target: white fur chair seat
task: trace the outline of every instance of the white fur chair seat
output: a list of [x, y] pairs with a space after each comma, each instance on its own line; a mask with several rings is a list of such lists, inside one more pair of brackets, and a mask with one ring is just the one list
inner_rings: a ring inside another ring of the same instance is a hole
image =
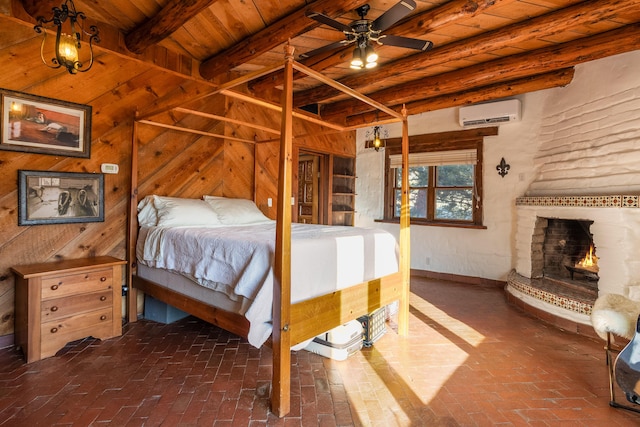
[[607, 340], [607, 333], [611, 333], [618, 336], [631, 340], [635, 336], [636, 325], [640, 311], [640, 301], [634, 301], [622, 295], [616, 294], [605, 294], [597, 298], [592, 308], [591, 321], [595, 331], [602, 339]]

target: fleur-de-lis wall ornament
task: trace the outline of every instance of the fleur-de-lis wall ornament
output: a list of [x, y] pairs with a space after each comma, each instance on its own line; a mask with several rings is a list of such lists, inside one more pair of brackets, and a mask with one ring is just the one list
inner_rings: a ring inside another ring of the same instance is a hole
[[496, 169], [501, 177], [504, 178], [505, 175], [507, 175], [510, 168], [510, 165], [505, 162], [504, 156], [496, 167]]

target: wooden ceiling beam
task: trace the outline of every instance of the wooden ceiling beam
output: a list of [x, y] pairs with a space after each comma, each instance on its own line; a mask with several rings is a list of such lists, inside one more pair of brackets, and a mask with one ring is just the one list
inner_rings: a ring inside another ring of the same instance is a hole
[[[569, 67], [586, 62], [634, 50], [640, 43], [640, 23], [628, 25], [593, 36], [543, 48], [482, 63], [450, 72], [406, 82], [368, 95], [373, 99], [384, 105], [394, 105], [412, 102], [422, 98], [428, 98], [430, 93], [435, 94], [455, 93], [462, 87], [470, 88], [479, 87]], [[327, 105], [321, 111], [321, 116], [327, 120], [334, 121], [342, 117], [364, 113], [373, 109], [356, 101], [346, 100]]]
[[[502, 83], [494, 84], [450, 94], [441, 95], [409, 103], [404, 105], [411, 115], [453, 107], [500, 99], [535, 91], [566, 86], [572, 81], [574, 74], [574, 68], [565, 68], [553, 72], [536, 75]], [[392, 117], [376, 112], [369, 112], [348, 117], [345, 122], [346, 127], [359, 127], [368, 126]], [[403, 104], [391, 107], [396, 111], [401, 111]]]
[[125, 43], [127, 47], [131, 52], [139, 54], [143, 53], [148, 47], [160, 42], [177, 30], [193, 17], [216, 2], [218, 0], [170, 0], [158, 13], [141, 24], [128, 33], [125, 37]]
[[[481, 0], [477, 1], [467, 0], [452, 0], [442, 5], [414, 15], [393, 26], [393, 35], [412, 36], [416, 34], [425, 34], [434, 30], [474, 16], [504, 1], [505, 0]], [[318, 71], [343, 63], [352, 56], [353, 48], [344, 48], [322, 55], [301, 60], [299, 62]], [[282, 84], [283, 78], [282, 73], [274, 73], [252, 82], [250, 87], [253, 91], [260, 93]], [[294, 79], [303, 78], [304, 74], [294, 72]], [[296, 102], [297, 94], [294, 100], [298, 106], [303, 105]]]
[[253, 58], [263, 54], [287, 41], [320, 25], [318, 22], [305, 16], [306, 10], [312, 9], [330, 16], [337, 16], [363, 5], [367, 0], [345, 0], [338, 2], [334, 0], [319, 0], [305, 6], [273, 23], [262, 30], [236, 43], [231, 47], [203, 61], [200, 66], [200, 73], [202, 77], [209, 80], [226, 73], [238, 66], [248, 62]]
[[[630, 10], [640, 10], [640, 0], [590, 0], [528, 20], [435, 48], [431, 51], [412, 55], [380, 66], [373, 70], [354, 74], [339, 80], [342, 84], [354, 88], [364, 87], [397, 75], [401, 75], [406, 72], [431, 68], [457, 59], [485, 53], [535, 39], [543, 39], [566, 31], [581, 25], [587, 25], [613, 18]], [[321, 102], [337, 95], [336, 91], [325, 86], [318, 87], [295, 93], [294, 106], [300, 106]]]

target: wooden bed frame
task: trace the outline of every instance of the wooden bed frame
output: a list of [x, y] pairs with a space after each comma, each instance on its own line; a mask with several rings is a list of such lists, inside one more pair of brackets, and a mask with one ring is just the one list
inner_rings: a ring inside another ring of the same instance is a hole
[[[286, 46], [284, 66], [274, 67], [252, 73], [223, 85], [215, 92], [242, 99], [269, 108], [279, 108], [281, 112], [280, 147], [275, 254], [274, 264], [273, 329], [271, 340], [273, 354], [273, 370], [271, 402], [272, 412], [283, 418], [290, 410], [290, 368], [291, 360], [290, 347], [399, 299], [398, 332], [402, 337], [408, 334], [409, 304], [409, 218], [408, 195], [408, 128], [406, 109], [399, 113], [377, 102], [294, 61], [292, 47]], [[333, 293], [291, 305], [291, 221], [292, 165], [293, 117], [309, 120], [336, 129], [337, 125], [326, 123], [313, 116], [293, 111], [293, 69], [310, 76], [374, 107], [393, 118], [385, 123], [402, 121], [402, 134], [403, 162], [401, 212], [399, 241], [400, 249], [400, 268], [398, 273], [368, 281]], [[137, 222], [138, 155], [137, 128], [139, 123], [168, 127], [183, 131], [189, 130], [138, 118], [135, 123], [132, 149], [131, 192], [128, 248], [129, 268], [128, 320], [134, 323], [137, 319], [137, 290], [242, 337], [247, 337], [249, 324], [243, 316], [222, 310], [155, 284], [136, 275], [136, 257], [135, 252], [138, 229]], [[254, 99], [230, 89], [280, 68], [284, 71], [285, 79], [281, 106], [277, 107], [265, 101]], [[222, 134], [210, 136], [225, 138]]]

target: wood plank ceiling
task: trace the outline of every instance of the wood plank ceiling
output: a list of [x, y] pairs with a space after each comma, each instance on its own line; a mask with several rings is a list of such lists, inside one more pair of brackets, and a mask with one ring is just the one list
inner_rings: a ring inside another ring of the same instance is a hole
[[[416, 0], [416, 9], [383, 33], [433, 41], [433, 50], [423, 51], [373, 44], [380, 57], [378, 66], [370, 71], [349, 69], [354, 44], [299, 61], [399, 111], [405, 104], [411, 114], [459, 105], [496, 99], [567, 84], [572, 80], [574, 65], [635, 49], [640, 45], [640, 0], [448, 0]], [[396, 4], [398, 0], [248, 0], [115, 0], [107, 2], [95, 0], [76, 0], [75, 4], [101, 32], [100, 48], [140, 59], [197, 81], [208, 80], [212, 88], [240, 75], [282, 62], [287, 41], [295, 48], [296, 56], [346, 38], [342, 32], [306, 17], [306, 10], [318, 11], [346, 25], [359, 18], [354, 9], [366, 3], [371, 6], [366, 18], [374, 20]], [[307, 77], [297, 75], [294, 100], [296, 107], [316, 106], [321, 117], [344, 126], [364, 126], [386, 118], [362, 103], [345, 97]], [[249, 87], [259, 96], [275, 98], [282, 78], [275, 72], [253, 81]], [[60, 0], [22, 0], [23, 8], [32, 17], [50, 15], [51, 7], [60, 5]]]

